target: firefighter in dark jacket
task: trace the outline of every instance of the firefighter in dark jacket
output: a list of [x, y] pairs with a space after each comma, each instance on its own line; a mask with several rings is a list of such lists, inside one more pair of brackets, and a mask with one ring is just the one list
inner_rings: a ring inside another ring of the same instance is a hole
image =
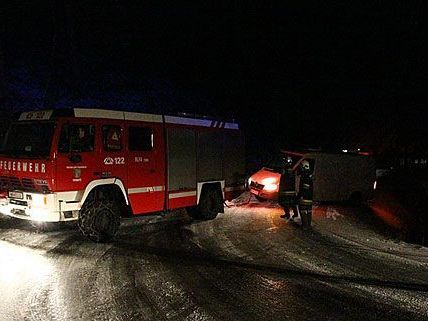
[[287, 221], [290, 220], [292, 214], [297, 216], [297, 207], [296, 209], [297, 201], [297, 196], [295, 180], [296, 178], [295, 172], [292, 168], [292, 160], [289, 156], [281, 176], [279, 190], [279, 205], [283, 207], [285, 213], [280, 217], [286, 219]]
[[310, 228], [311, 224], [312, 214], [313, 192], [313, 172], [311, 168], [309, 160], [303, 160], [300, 165], [300, 172], [299, 191], [297, 197], [297, 209], [299, 214], [300, 214], [302, 226], [304, 228]]

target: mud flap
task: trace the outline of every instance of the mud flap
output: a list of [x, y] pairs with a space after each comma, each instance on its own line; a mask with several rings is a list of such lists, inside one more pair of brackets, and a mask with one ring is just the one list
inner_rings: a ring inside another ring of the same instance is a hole
[[202, 187], [201, 195], [200, 196], [200, 200], [207, 199], [205, 198], [209, 197], [213, 200], [212, 209], [218, 213], [224, 213], [224, 203], [223, 194], [221, 188], [221, 184], [220, 182], [217, 182], [213, 183], [205, 183]]
[[218, 181], [214, 183], [207, 183], [202, 186], [201, 194], [199, 199], [198, 210], [201, 219], [212, 219], [216, 217], [218, 213], [224, 213], [224, 204], [223, 195], [221, 189], [221, 185]]

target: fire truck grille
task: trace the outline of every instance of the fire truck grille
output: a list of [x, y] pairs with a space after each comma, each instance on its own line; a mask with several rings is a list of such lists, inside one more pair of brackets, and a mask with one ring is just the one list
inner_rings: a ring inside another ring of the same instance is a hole
[[26, 178], [22, 178], [21, 182], [24, 189], [26, 189], [35, 190], [36, 188], [32, 179]]
[[49, 190], [47, 185], [35, 185], [34, 180], [30, 178], [25, 178], [19, 179], [18, 177], [6, 176], [0, 176], [0, 189], [5, 190], [21, 190], [31, 192], [35, 191], [48, 192]]
[[258, 190], [262, 190], [264, 187], [264, 185], [262, 184], [256, 183], [258, 182], [251, 181], [250, 186], [250, 187]]

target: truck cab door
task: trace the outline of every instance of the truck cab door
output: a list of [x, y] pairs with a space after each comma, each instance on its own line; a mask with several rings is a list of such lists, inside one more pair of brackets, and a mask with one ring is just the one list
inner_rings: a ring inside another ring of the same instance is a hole
[[162, 124], [144, 123], [137, 123], [127, 125], [128, 143], [128, 152], [125, 161], [128, 165], [128, 195], [133, 213], [138, 214], [159, 211], [165, 209], [165, 146], [163, 128]]
[[96, 174], [101, 178], [116, 178], [122, 181], [122, 182], [126, 187], [127, 179], [127, 174], [125, 158], [126, 150], [124, 135], [124, 129], [123, 122], [111, 120], [101, 122], [101, 141], [100, 156], [101, 160], [100, 165], [100, 169]]
[[86, 187], [88, 183], [94, 179], [94, 174], [98, 161], [98, 157], [96, 139], [96, 125], [89, 123], [83, 122], [68, 122], [62, 124], [57, 150], [56, 165], [56, 186], [58, 191], [83, 191]]

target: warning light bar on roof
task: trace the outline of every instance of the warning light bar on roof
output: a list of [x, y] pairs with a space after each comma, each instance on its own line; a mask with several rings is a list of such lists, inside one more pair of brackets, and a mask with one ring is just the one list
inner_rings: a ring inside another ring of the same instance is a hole
[[53, 111], [54, 110], [44, 110], [46, 111], [41, 111], [25, 112], [21, 113], [20, 118], [19, 116], [19, 121], [30, 120], [49, 120], [52, 115]]

